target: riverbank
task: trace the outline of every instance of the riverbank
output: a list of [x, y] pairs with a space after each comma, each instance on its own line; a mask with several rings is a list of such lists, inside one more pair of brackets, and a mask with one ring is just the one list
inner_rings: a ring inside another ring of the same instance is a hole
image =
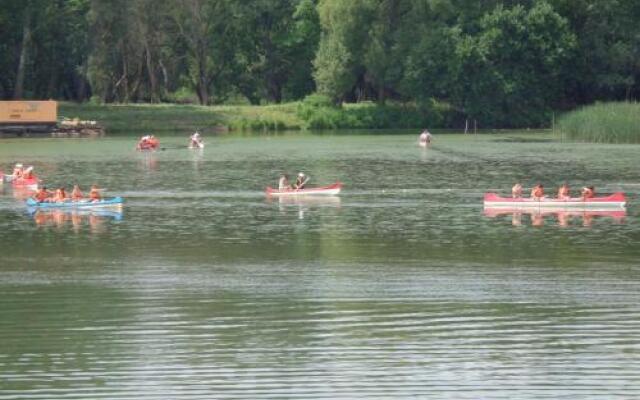
[[86, 103], [59, 103], [59, 116], [63, 117], [96, 120], [103, 124], [108, 134], [117, 134], [131, 132], [192, 132], [197, 129], [204, 132], [222, 132], [232, 130], [262, 130], [269, 131], [301, 129], [303, 125], [301, 120], [296, 116], [296, 103], [291, 103], [279, 105], [255, 106], [209, 106], [166, 104], [109, 104], [101, 105]]
[[105, 126], [107, 133], [114, 134], [133, 132], [191, 132], [197, 129], [205, 133], [233, 131], [277, 131], [311, 129], [404, 129], [441, 128], [451, 124], [451, 114], [445, 105], [432, 105], [420, 108], [414, 105], [390, 104], [382, 106], [374, 103], [345, 104], [341, 107], [335, 107], [321, 96], [310, 96], [303, 101], [280, 104], [255, 106], [249, 105], [230, 105], [210, 106], [167, 104], [121, 104], [59, 103], [59, 113], [61, 117], [96, 120]]

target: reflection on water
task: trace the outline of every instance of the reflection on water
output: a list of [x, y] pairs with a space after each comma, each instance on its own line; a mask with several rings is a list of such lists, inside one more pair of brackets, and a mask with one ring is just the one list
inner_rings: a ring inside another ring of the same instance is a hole
[[[636, 399], [640, 397], [640, 217], [635, 199], [640, 192], [637, 146], [603, 146], [541, 142], [496, 142], [494, 135], [441, 135], [429, 151], [416, 151], [415, 135], [285, 135], [211, 138], [202, 154], [184, 148], [184, 135], [160, 138], [168, 150], [143, 155], [132, 150], [133, 137], [69, 140], [2, 141], [0, 165], [37, 157], [39, 177], [54, 184], [95, 183], [126, 199], [126, 217], [81, 210], [49, 210], [30, 215], [9, 189], [0, 196], [0, 399], [164, 399], [187, 400], [219, 398], [256, 399], [394, 399], [398, 398], [469, 399]], [[627, 214], [496, 214], [498, 221], [483, 216], [483, 194], [525, 179], [551, 186], [570, 177], [572, 185], [594, 184], [603, 192], [626, 191], [630, 199]], [[345, 182], [340, 196], [266, 199], [263, 189], [283, 171], [305, 171], [317, 182]], [[513, 229], [514, 224], [545, 224], [541, 229]], [[590, 229], [571, 229], [587, 223]]]
[[276, 196], [278, 197], [266, 196], [266, 203], [277, 203], [279, 207], [279, 211], [284, 214], [292, 209], [296, 210], [298, 214], [298, 219], [305, 219], [305, 212], [321, 207], [331, 207], [339, 209], [341, 205], [341, 200], [339, 196], [335, 196], [319, 195], [315, 196], [311, 195], [302, 195], [300, 196]]
[[544, 209], [533, 209], [529, 210], [523, 209], [491, 208], [484, 208], [484, 215], [491, 218], [506, 216], [511, 216], [511, 222], [513, 226], [518, 226], [523, 225], [523, 215], [529, 218], [530, 226], [543, 226], [546, 220], [555, 220], [558, 226], [565, 227], [572, 225], [574, 221], [581, 221], [581, 225], [585, 227], [591, 227], [595, 218], [604, 217], [609, 217], [611, 222], [621, 224], [625, 222], [626, 210], [590, 210], [586, 211], [561, 209], [555, 210], [550, 208]]
[[93, 234], [104, 232], [104, 222], [109, 220], [120, 221], [123, 217], [122, 211], [94, 210], [55, 209], [48, 210], [28, 208], [28, 213], [32, 216], [35, 223], [38, 227], [54, 227], [58, 229], [63, 229], [71, 227], [74, 231], [78, 232], [85, 226], [89, 226], [89, 232]]

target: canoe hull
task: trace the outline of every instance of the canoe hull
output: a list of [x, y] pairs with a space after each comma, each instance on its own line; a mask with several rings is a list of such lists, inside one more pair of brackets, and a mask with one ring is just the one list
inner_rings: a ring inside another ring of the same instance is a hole
[[36, 178], [26, 179], [20, 178], [16, 178], [18, 179], [13, 179], [11, 182], [13, 188], [17, 189], [32, 190], [37, 190], [38, 188], [38, 179]]
[[71, 201], [59, 203], [51, 202], [38, 202], [31, 198], [26, 200], [26, 204], [28, 207], [47, 210], [50, 209], [100, 209], [121, 210], [123, 205], [124, 200], [120, 197], [117, 197], [94, 202], [86, 200], [80, 201]]
[[626, 204], [626, 199], [623, 193], [615, 193], [609, 196], [599, 197], [589, 199], [575, 198], [564, 200], [549, 198], [543, 198], [538, 200], [529, 198], [513, 198], [501, 197], [494, 193], [486, 193], [484, 197], [484, 204], [485, 208], [535, 209], [549, 208], [556, 209], [581, 209], [624, 208]]
[[269, 196], [285, 197], [306, 196], [334, 196], [339, 194], [342, 187], [342, 183], [337, 182], [329, 186], [305, 189], [295, 190], [297, 189], [290, 189], [282, 191], [268, 187], [266, 189], [266, 194]]

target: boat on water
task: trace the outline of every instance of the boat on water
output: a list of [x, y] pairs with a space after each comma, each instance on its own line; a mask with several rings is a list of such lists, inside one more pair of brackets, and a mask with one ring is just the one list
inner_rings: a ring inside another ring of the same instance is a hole
[[484, 198], [484, 208], [511, 208], [516, 209], [539, 208], [555, 208], [568, 209], [566, 208], [577, 209], [624, 208], [626, 204], [626, 199], [624, 193], [618, 192], [611, 195], [584, 199], [582, 198], [570, 198], [565, 200], [553, 198], [544, 197], [540, 199], [502, 197], [495, 193], [485, 193]]
[[11, 180], [11, 185], [12, 183], [13, 188], [18, 189], [33, 190], [37, 190], [38, 188], [38, 183], [39, 181], [37, 177], [34, 176], [30, 178], [15, 178]]
[[299, 189], [287, 189], [281, 190], [267, 187], [265, 191], [268, 196], [294, 196], [317, 195], [334, 196], [340, 193], [342, 187], [342, 183], [338, 182], [327, 186], [311, 188]]
[[26, 199], [26, 205], [29, 207], [41, 209], [121, 209], [124, 202], [123, 198], [119, 197], [113, 197], [115, 198], [105, 199], [97, 201], [86, 200], [74, 201], [71, 200], [62, 202], [39, 202], [32, 198]]
[[159, 149], [160, 145], [159, 140], [152, 135], [146, 135], [141, 138], [138, 142], [136, 146], [136, 150], [141, 151], [154, 151]]

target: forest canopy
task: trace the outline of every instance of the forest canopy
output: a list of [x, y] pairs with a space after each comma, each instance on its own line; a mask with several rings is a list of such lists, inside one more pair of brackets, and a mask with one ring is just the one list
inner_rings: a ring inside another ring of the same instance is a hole
[[53, 99], [110, 103], [145, 102], [196, 102], [204, 105], [237, 102], [260, 104], [299, 100], [315, 92], [334, 104], [368, 101], [429, 107], [435, 102], [446, 105], [466, 118], [476, 118], [491, 126], [532, 126], [548, 120], [550, 113], [597, 101], [637, 100], [640, 95], [640, 4], [635, 0], [250, 0], [111, 0], [3, 0], [0, 15], [0, 99]]

